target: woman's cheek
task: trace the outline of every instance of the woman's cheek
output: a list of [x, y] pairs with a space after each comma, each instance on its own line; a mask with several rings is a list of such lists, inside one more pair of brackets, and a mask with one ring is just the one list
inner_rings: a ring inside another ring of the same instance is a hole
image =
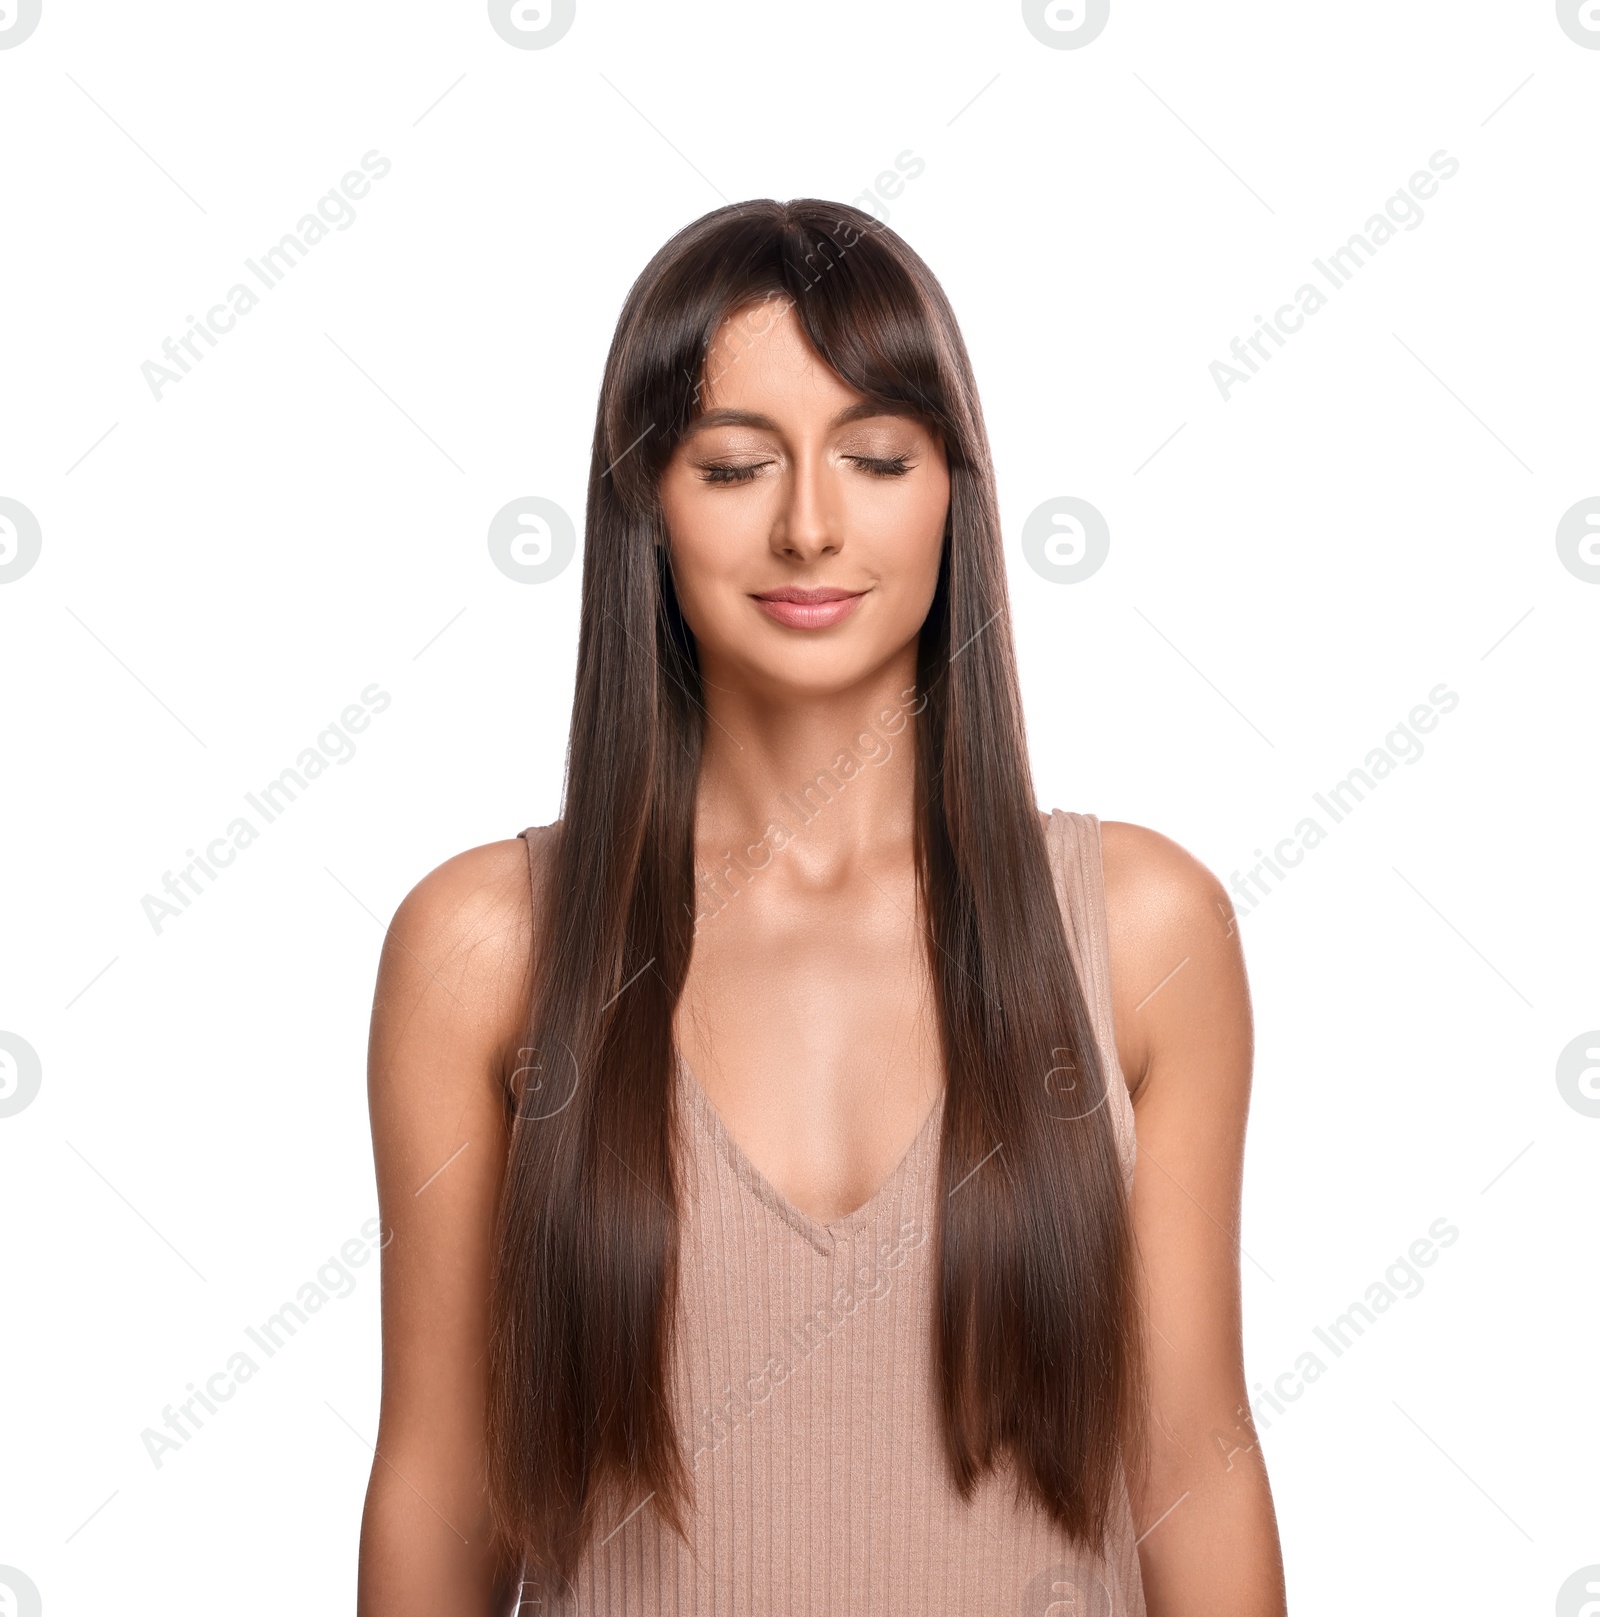
[[739, 581], [748, 571], [748, 566], [740, 567], [737, 536], [702, 532], [685, 541], [675, 541], [672, 548], [674, 581], [680, 608], [691, 631], [703, 644], [718, 645], [737, 633], [736, 620], [743, 593]]

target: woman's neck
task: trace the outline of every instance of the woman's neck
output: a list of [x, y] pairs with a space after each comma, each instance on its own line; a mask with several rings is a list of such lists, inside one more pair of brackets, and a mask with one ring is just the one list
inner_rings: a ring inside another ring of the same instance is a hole
[[827, 880], [864, 858], [874, 862], [890, 848], [909, 848], [914, 812], [916, 713], [922, 705], [915, 687], [916, 647], [913, 642], [890, 662], [847, 690], [816, 695], [763, 692], [715, 668], [707, 669], [702, 688], [706, 717], [696, 812], [696, 863], [711, 864], [731, 855], [759, 865], [764, 859], [763, 847], [796, 854], [797, 865], [813, 879]]

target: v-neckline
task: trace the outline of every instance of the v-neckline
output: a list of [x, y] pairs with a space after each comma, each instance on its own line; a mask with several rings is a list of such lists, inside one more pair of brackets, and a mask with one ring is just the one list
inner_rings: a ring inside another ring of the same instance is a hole
[[839, 1239], [874, 1221], [888, 1197], [899, 1187], [942, 1118], [944, 1099], [942, 1091], [890, 1175], [866, 1201], [850, 1212], [827, 1222], [816, 1219], [782, 1195], [755, 1164], [731, 1132], [683, 1056], [677, 1052], [677, 1071], [694, 1115], [739, 1178], [753, 1194], [822, 1254], [831, 1255]]

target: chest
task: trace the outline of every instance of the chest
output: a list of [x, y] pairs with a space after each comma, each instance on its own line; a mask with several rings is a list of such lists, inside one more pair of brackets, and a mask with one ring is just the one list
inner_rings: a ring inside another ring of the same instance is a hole
[[710, 1103], [750, 1162], [781, 1196], [823, 1224], [862, 1207], [891, 1175], [942, 1094], [943, 1073], [926, 942], [918, 922], [914, 887], [908, 872], [806, 890], [751, 887], [700, 921], [675, 1027], [679, 1050]]

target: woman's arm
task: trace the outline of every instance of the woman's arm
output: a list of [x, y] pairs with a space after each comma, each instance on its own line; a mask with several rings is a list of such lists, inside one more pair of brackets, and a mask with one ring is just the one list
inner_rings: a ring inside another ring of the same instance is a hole
[[1233, 909], [1217, 878], [1176, 843], [1143, 827], [1112, 821], [1102, 826], [1114, 1014], [1119, 1052], [1134, 1100], [1138, 1147], [1132, 1210], [1141, 1256], [1152, 1396], [1149, 1474], [1146, 1486], [1132, 1496], [1149, 1617], [1280, 1617], [1287, 1611], [1281, 1556], [1268, 1478], [1249, 1409], [1242, 1358], [1239, 1233], [1242, 1171], [1253, 1045], [1248, 985]]
[[463, 853], [429, 874], [403, 901], [389, 929], [379, 964], [369, 1050], [369, 1094], [382, 1228], [382, 1397], [377, 1444], [360, 1535], [358, 1617], [498, 1617], [513, 1604], [516, 1569], [495, 1563], [488, 1542], [484, 1416], [488, 1282], [494, 1222], [507, 1145], [501, 1085], [522, 1033], [530, 971], [532, 929], [528, 856], [524, 841], [512, 838]]

